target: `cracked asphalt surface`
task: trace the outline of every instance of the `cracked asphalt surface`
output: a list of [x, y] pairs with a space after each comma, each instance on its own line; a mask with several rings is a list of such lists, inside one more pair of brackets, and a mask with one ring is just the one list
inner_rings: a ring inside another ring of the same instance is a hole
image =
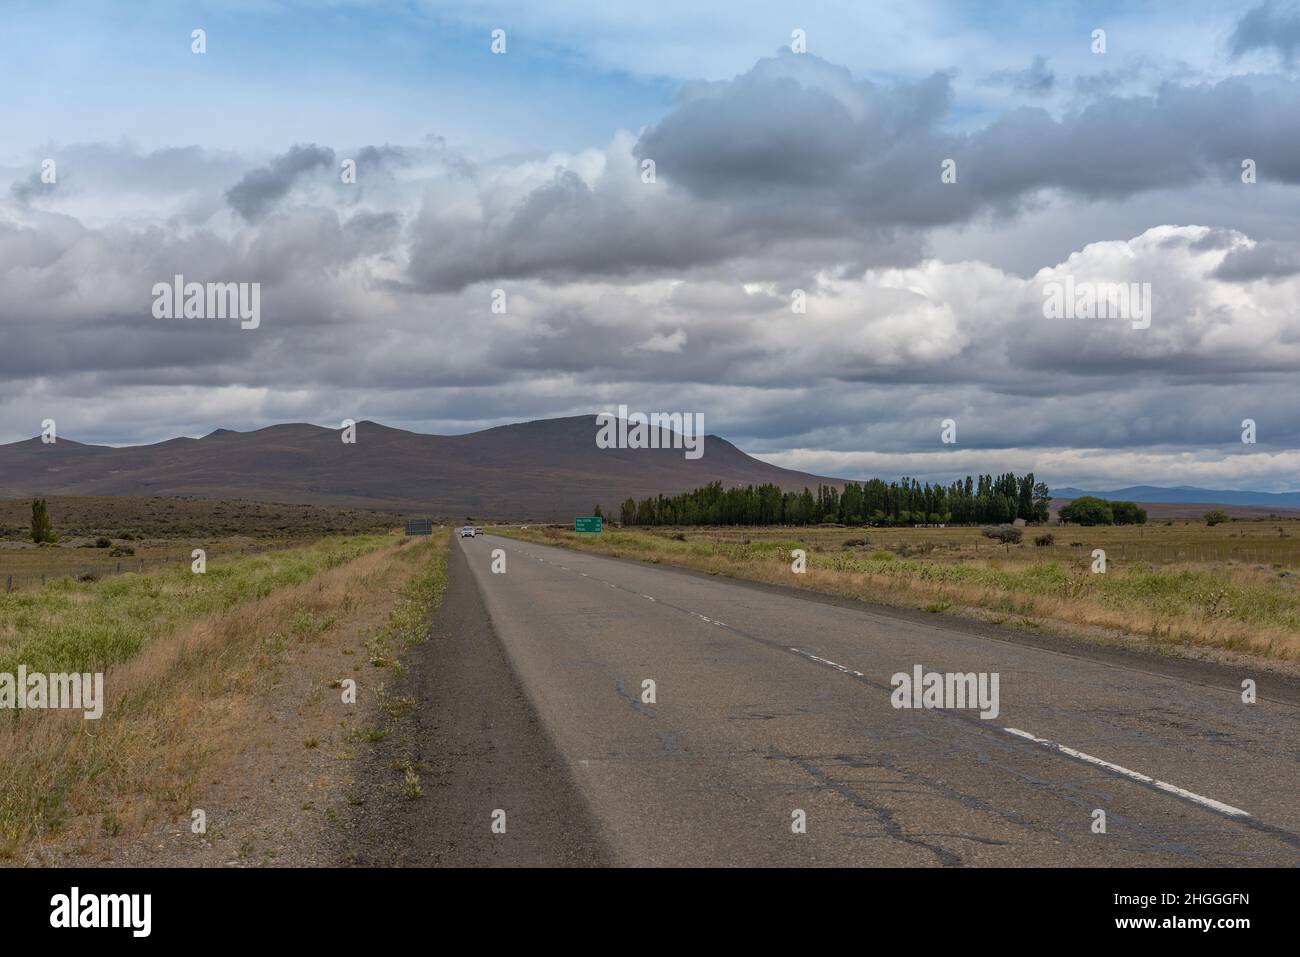
[[[520, 825], [490, 839], [531, 849], [515, 858], [632, 865], [885, 866], [1293, 866], [1300, 862], [1300, 712], [1290, 688], [1271, 696], [1269, 676], [1259, 675], [1259, 702], [1243, 704], [1237, 675], [1203, 668], [1190, 676], [1156, 663], [1137, 667], [1132, 656], [1075, 655], [964, 630], [960, 623], [896, 615], [864, 605], [824, 602], [725, 580], [487, 535], [453, 543], [453, 578], [471, 572], [506, 664], [474, 693], [507, 701], [520, 689], [536, 717], [552, 785], [540, 796], [528, 761], [502, 774], [463, 816], [486, 834], [487, 807], [517, 810]], [[999, 673], [1000, 712], [987, 721], [974, 709], [896, 709], [891, 703], [891, 676], [920, 664], [926, 671]], [[506, 574], [492, 573], [492, 551], [506, 552]], [[1106, 833], [1093, 833], [1097, 810], [1105, 811]], [[654, 702], [642, 699], [645, 680], [654, 681]], [[527, 821], [543, 820], [547, 831], [529, 832]], [[454, 773], [475, 775], [468, 757]], [[807, 833], [791, 828], [801, 810]], [[559, 810], [538, 814], [542, 798]]]

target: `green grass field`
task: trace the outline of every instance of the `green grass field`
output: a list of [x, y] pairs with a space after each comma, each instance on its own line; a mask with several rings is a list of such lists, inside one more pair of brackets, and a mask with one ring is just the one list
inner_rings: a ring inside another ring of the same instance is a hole
[[[154, 814], [183, 815], [192, 804], [204, 768], [236, 761], [244, 742], [270, 720], [265, 696], [275, 694], [287, 669], [317, 668], [303, 673], [321, 695], [350, 670], [372, 700], [382, 700], [384, 679], [409, 647], [424, 639], [428, 612], [438, 604], [445, 583], [447, 537], [408, 539], [388, 534], [329, 537], [299, 547], [228, 559], [196, 575], [185, 565], [145, 574], [130, 573], [90, 583], [61, 579], [38, 589], [0, 596], [0, 672], [105, 672], [102, 718], [87, 721], [79, 711], [47, 710], [0, 711], [0, 860], [39, 861], [46, 843], [68, 838], [84, 848], [106, 838], [96, 821], [115, 821], [110, 837], [129, 819], [137, 829]], [[310, 650], [327, 646], [343, 656], [327, 662], [311, 658]]]
[[393, 536], [361, 536], [346, 538], [330, 538], [299, 548], [229, 559], [211, 564], [205, 574], [193, 574], [188, 563], [145, 574], [125, 574], [96, 582], [76, 582], [68, 578], [53, 579], [44, 588], [0, 595], [0, 672], [12, 672], [20, 662], [31, 671], [102, 671], [139, 653], [153, 639], [181, 621], [233, 607], [303, 581], [324, 570], [335, 567], [394, 541]]
[[49, 497], [47, 506], [59, 543], [39, 546], [30, 540], [31, 499], [0, 500], [0, 592], [37, 589], [57, 578], [102, 578], [126, 572], [150, 571], [167, 566], [189, 566], [194, 548], [203, 548], [210, 563], [270, 550], [298, 547], [321, 538], [386, 533], [401, 525], [400, 516], [384, 512], [286, 504], [212, 500], [189, 497]]

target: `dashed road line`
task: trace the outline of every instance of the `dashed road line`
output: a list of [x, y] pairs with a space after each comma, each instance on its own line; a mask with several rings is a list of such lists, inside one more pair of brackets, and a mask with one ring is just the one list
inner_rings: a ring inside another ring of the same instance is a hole
[[844, 673], [857, 677], [865, 677], [862, 672], [851, 669], [845, 666], [832, 661], [812, 654], [795, 647], [790, 647], [789, 650], [801, 656], [828, 666]]

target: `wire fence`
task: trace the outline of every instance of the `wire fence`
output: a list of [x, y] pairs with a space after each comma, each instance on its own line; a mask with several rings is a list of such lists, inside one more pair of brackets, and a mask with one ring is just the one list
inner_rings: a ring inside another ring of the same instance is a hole
[[[25, 567], [12, 571], [6, 570], [2, 551], [0, 553], [0, 580], [6, 594], [20, 590], [45, 587], [46, 582], [69, 578], [85, 582], [127, 573], [139, 573], [181, 563], [188, 565], [194, 561], [191, 550], [173, 554], [152, 554], [145, 556], [124, 556], [102, 560], [78, 560], [45, 567]], [[215, 558], [250, 555], [299, 547], [301, 543], [286, 542], [280, 543], [223, 548], [205, 548], [205, 562], [210, 562]]]

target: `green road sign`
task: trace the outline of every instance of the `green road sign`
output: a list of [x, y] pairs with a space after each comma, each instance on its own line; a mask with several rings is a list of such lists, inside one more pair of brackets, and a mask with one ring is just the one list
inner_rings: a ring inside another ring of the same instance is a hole
[[592, 533], [600, 533], [603, 529], [603, 525], [602, 518], [598, 516], [591, 516], [587, 517], [575, 517], [575, 531], [581, 533], [585, 532]]
[[418, 535], [432, 535], [432, 521], [428, 519], [422, 520], [407, 520], [406, 525], [405, 533], [407, 536]]

